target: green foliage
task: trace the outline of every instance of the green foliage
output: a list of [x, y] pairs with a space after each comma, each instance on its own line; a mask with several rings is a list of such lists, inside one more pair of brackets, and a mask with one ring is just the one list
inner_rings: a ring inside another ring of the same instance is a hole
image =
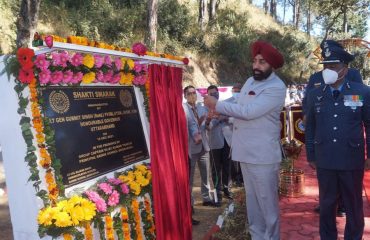
[[160, 31], [168, 35], [172, 39], [179, 41], [183, 40], [184, 36], [185, 36], [189, 29], [189, 24], [192, 20], [188, 9], [185, 5], [181, 5], [177, 0], [164, 0], [159, 2], [158, 17], [158, 23]]

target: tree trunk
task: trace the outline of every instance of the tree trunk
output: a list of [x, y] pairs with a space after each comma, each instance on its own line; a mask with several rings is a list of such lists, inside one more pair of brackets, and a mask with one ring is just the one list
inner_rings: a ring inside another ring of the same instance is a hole
[[275, 20], [276, 18], [276, 0], [270, 0], [270, 14]]
[[17, 28], [17, 33], [16, 44], [17, 48], [22, 47], [27, 47], [31, 46], [32, 38], [36, 29], [38, 20], [38, 14], [41, 0], [23, 0], [21, 1], [20, 10], [20, 14], [19, 16], [16, 24]]
[[265, 0], [264, 2], [264, 6], [263, 4], [265, 14], [269, 13], [268, 12], [269, 8], [268, 0]]
[[209, 17], [210, 15], [209, 19], [212, 20], [216, 18], [217, 13], [216, 8], [217, 4], [217, 0], [211, 0], [210, 3], [210, 13]]
[[206, 29], [207, 19], [207, 0], [199, 0], [199, 18], [198, 22], [202, 31], [204, 31]]
[[348, 29], [347, 28], [348, 25], [347, 24], [348, 20], [347, 22], [347, 9], [348, 8], [344, 7], [343, 16], [343, 20], [342, 31], [343, 33], [347, 33]]
[[283, 5], [283, 23], [285, 23], [286, 8], [286, 0], [284, 0]]
[[156, 51], [157, 33], [158, 21], [158, 0], [150, 0], [148, 1], [147, 10], [147, 29], [145, 41], [146, 44], [152, 51]]
[[299, 28], [300, 16], [301, 7], [300, 4], [300, 0], [296, 0], [295, 6], [296, 8], [296, 21], [295, 26], [297, 30]]
[[310, 36], [311, 24], [311, 2], [310, 0], [308, 1], [308, 5], [307, 20], [307, 30], [306, 32], [308, 36]]

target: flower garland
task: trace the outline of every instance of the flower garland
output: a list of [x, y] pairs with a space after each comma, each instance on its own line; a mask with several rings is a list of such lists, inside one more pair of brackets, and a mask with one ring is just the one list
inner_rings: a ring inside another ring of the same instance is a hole
[[78, 36], [69, 36], [65, 38], [55, 35], [47, 35], [49, 36], [42, 35], [40, 36], [36, 31], [32, 44], [34, 47], [43, 46], [43, 40], [46, 42], [47, 46], [52, 47], [53, 41], [58, 42], [76, 44], [78, 45], [94, 47], [131, 53], [135, 53], [139, 56], [143, 56], [145, 55], [149, 56], [165, 58], [173, 60], [182, 61], [187, 66], [189, 62], [189, 58], [176, 56], [170, 54], [160, 53], [151, 52], [147, 50], [146, 46], [141, 43], [134, 43], [131, 49], [129, 48], [125, 48], [113, 45], [98, 41], [90, 40], [86, 37]]
[[[133, 169], [115, 173], [115, 178], [103, 178], [91, 187], [80, 196], [74, 195], [69, 198], [64, 197], [64, 187], [61, 180], [60, 169], [61, 165], [55, 154], [54, 132], [48, 119], [43, 117], [43, 112], [38, 95], [38, 89], [39, 85], [60, 84], [77, 85], [81, 83], [88, 84], [94, 82], [103, 82], [139, 86], [147, 94], [149, 89], [149, 82], [147, 78], [147, 66], [129, 59], [87, 54], [71, 53], [64, 51], [54, 52], [50, 54], [42, 54], [35, 57], [33, 50], [22, 48], [17, 53], [17, 71], [12, 72], [18, 80], [15, 89], [18, 95], [20, 107], [18, 111], [21, 116], [20, 124], [22, 128], [22, 133], [27, 145], [27, 154], [25, 160], [29, 164], [31, 174], [30, 179], [33, 183], [38, 195], [44, 202], [45, 207], [40, 209], [37, 219], [39, 226], [38, 230], [40, 237], [47, 235], [54, 237], [61, 236], [66, 239], [93, 239], [90, 222], [94, 222], [94, 226], [102, 226], [106, 233], [107, 239], [114, 238], [114, 230], [120, 235], [110, 214], [118, 207], [121, 209], [121, 218], [118, 222], [124, 239], [129, 239], [133, 236], [138, 236], [132, 239], [143, 239], [143, 234], [141, 228], [141, 222], [155, 231], [153, 219], [149, 217], [140, 217], [140, 207], [148, 216], [152, 216], [150, 206], [144, 208], [142, 203], [136, 198], [151, 193], [151, 176], [150, 166], [146, 164], [136, 165]], [[39, 165], [43, 170], [47, 191], [38, 188], [41, 182], [38, 167]], [[27, 117], [25, 109], [30, 101], [31, 118]], [[29, 89], [29, 97], [23, 97], [23, 91], [27, 85]], [[81, 233], [79, 228], [85, 228]], [[130, 224], [135, 227], [130, 229]], [[127, 210], [122, 206], [128, 206]]]
[[84, 236], [85, 236], [85, 240], [93, 240], [93, 234], [92, 229], [90, 223], [91, 222], [86, 222], [84, 226], [85, 227], [85, 231]]
[[106, 238], [108, 240], [114, 240], [113, 222], [112, 218], [109, 214], [105, 216], [105, 222]]
[[144, 205], [145, 211], [142, 211], [142, 219], [145, 219], [146, 217], [147, 222], [145, 222], [144, 227], [144, 228], [146, 239], [154, 239], [156, 238], [155, 233], [155, 227], [154, 220], [152, 215], [151, 202], [150, 198], [147, 196], [145, 196], [144, 199]]
[[135, 229], [137, 238], [135, 239], [140, 240], [144, 239], [143, 238], [142, 232], [141, 229], [141, 221], [139, 207], [139, 201], [138, 203], [137, 199], [133, 199], [131, 203], [131, 206], [133, 210], [135, 221]]
[[128, 222], [128, 215], [126, 207], [122, 207], [120, 213], [121, 213], [122, 227], [123, 234], [124, 240], [130, 240], [130, 226]]

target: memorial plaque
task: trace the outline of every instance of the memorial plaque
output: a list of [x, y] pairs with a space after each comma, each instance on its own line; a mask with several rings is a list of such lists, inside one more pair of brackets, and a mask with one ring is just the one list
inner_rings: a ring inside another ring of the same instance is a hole
[[63, 178], [63, 183], [68, 187], [80, 183], [139, 161], [150, 158], [141, 121], [133, 87], [104, 87], [100, 86], [88, 87], [83, 87], [47, 87], [41, 89], [41, 95], [44, 102], [45, 116], [49, 118], [52, 126], [55, 131], [56, 155], [61, 161], [62, 166], [61, 171]]

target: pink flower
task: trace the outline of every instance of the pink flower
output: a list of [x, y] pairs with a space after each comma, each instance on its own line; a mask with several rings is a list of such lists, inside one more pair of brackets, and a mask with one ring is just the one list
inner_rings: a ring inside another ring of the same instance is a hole
[[93, 55], [95, 60], [94, 63], [95, 67], [97, 68], [101, 68], [101, 67], [104, 63], [104, 58], [101, 56], [97, 54], [95, 54]]
[[145, 45], [144, 44], [137, 42], [139, 43], [134, 43], [132, 47], [132, 49], [133, 53], [138, 54], [136, 55], [142, 56], [146, 54], [147, 49]]
[[143, 65], [137, 62], [136, 61], [133, 69], [133, 70], [138, 73], [140, 73], [141, 72], [143, 67], [142, 68]]
[[38, 74], [40, 83], [42, 84], [46, 84], [50, 82], [51, 78], [51, 74], [50, 70], [46, 69], [42, 71]]
[[119, 194], [115, 189], [109, 197], [108, 200], [108, 205], [111, 206], [116, 206], [118, 204], [119, 200]]
[[111, 80], [113, 76], [113, 71], [111, 70], [109, 71], [108, 72], [104, 74], [104, 77], [103, 82], [111, 82]]
[[138, 85], [144, 85], [146, 82], [146, 75], [138, 75], [140, 76], [135, 76], [134, 81], [133, 79], [133, 84]]
[[72, 79], [71, 82], [71, 83], [76, 84], [82, 81], [83, 75], [83, 73], [82, 72], [78, 72], [74, 74]]
[[98, 187], [106, 194], [111, 194], [113, 189], [112, 189], [111, 185], [110, 185], [107, 183], [100, 183], [99, 185], [98, 183]]
[[110, 57], [111, 56], [105, 56], [104, 61], [105, 64], [110, 67], [112, 66], [112, 61]]
[[99, 212], [106, 212], [107, 208], [107, 206], [104, 200], [105, 199], [102, 199], [98, 193], [93, 191], [86, 191], [85, 193], [88, 198], [95, 203], [96, 207]]
[[120, 185], [122, 192], [122, 193], [127, 194], [129, 193], [129, 188], [127, 184], [124, 183]]
[[60, 54], [60, 65], [64, 67], [67, 67], [67, 63], [69, 60], [69, 56], [67, 51], [62, 51]]
[[73, 76], [73, 72], [70, 70], [68, 70], [64, 72], [63, 77], [63, 83], [70, 83], [72, 80]]
[[122, 62], [120, 58], [115, 58], [114, 61], [115, 65], [117, 69], [117, 70], [121, 70], [123, 66], [122, 67]]
[[115, 74], [111, 79], [110, 83], [111, 83], [115, 84], [119, 82], [121, 78], [121, 76], [118, 72], [118, 74]]
[[106, 212], [107, 208], [107, 206], [104, 200], [103, 199], [99, 199], [99, 200], [95, 202], [96, 207], [99, 212]]
[[79, 53], [75, 53], [71, 59], [70, 62], [72, 65], [76, 67], [81, 65], [83, 61], [83, 56]]
[[57, 84], [61, 82], [62, 82], [63, 78], [63, 72], [61, 71], [56, 71], [52, 73], [50, 82], [53, 84]]
[[104, 76], [103, 72], [99, 70], [96, 74], [96, 78], [98, 82], [104, 82]]
[[115, 178], [110, 178], [109, 177], [108, 182], [114, 185], [118, 185], [122, 183], [123, 182], [119, 179]]
[[38, 69], [44, 70], [48, 68], [50, 64], [50, 62], [46, 59], [46, 55], [45, 54], [41, 54], [36, 56], [36, 59], [34, 63]]
[[60, 64], [60, 54], [58, 52], [54, 52], [51, 54], [52, 58], [52, 65], [55, 66], [59, 66]]

